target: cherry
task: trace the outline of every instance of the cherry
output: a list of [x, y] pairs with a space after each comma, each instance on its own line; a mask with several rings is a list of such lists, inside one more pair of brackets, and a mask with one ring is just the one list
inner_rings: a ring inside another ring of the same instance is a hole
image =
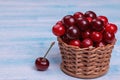
[[87, 31], [82, 32], [82, 37], [83, 39], [88, 38], [90, 38], [91, 31], [89, 30], [85, 30]]
[[68, 28], [66, 34], [69, 39], [75, 39], [79, 38], [80, 33], [79, 29], [75, 26], [72, 26]]
[[89, 29], [92, 30], [92, 28], [90, 27], [92, 27], [91, 23], [93, 19], [94, 18], [88, 17], [87, 16], [87, 20], [89, 21]]
[[63, 25], [62, 21], [59, 21], [55, 24]]
[[104, 32], [103, 35], [103, 40], [107, 43], [111, 43], [115, 40], [115, 36], [114, 33], [106, 32]]
[[69, 45], [77, 46], [80, 47], [81, 45], [81, 44], [80, 40], [76, 40], [78, 39], [75, 40], [71, 40], [69, 43]]
[[117, 31], [118, 30], [116, 25], [111, 23], [110, 23], [106, 25], [105, 28], [106, 31], [112, 33], [116, 33]]
[[92, 29], [98, 31], [102, 31], [104, 29], [103, 25], [104, 27], [103, 23], [104, 22], [97, 18], [95, 19], [93, 19], [91, 23], [92, 27]]
[[87, 18], [89, 22], [90, 24], [93, 19], [91, 17], [87, 17]]
[[52, 42], [49, 48], [44, 56], [45, 57], [38, 57], [35, 61], [35, 65], [37, 69], [37, 70], [44, 71], [48, 69], [49, 65], [49, 61], [46, 57], [48, 53], [54, 44], [56, 42]]
[[87, 30], [89, 27], [89, 23], [88, 19], [81, 17], [83, 18], [78, 18], [77, 20], [77, 24], [80, 30], [83, 31]]
[[102, 20], [104, 24], [104, 27], [107, 23], [108, 25], [108, 20], [106, 16], [98, 16], [98, 19]]
[[65, 27], [59, 23], [60, 24], [57, 24], [52, 27], [52, 31], [54, 35], [59, 36], [61, 36], [65, 34]]
[[92, 41], [96, 42], [100, 42], [102, 39], [102, 33], [95, 31], [94, 30], [91, 34], [91, 37]]
[[35, 64], [37, 69], [42, 71], [47, 70], [49, 66], [49, 62], [46, 58], [40, 57], [36, 59]]
[[66, 15], [62, 20], [62, 21], [67, 28], [74, 25], [75, 24], [75, 20], [73, 16], [71, 15]]
[[105, 46], [105, 43], [102, 41], [98, 43], [96, 43], [96, 47], [100, 47]]
[[76, 14], [75, 12], [73, 16], [74, 18], [74, 19], [78, 20], [77, 19], [85, 16], [84, 15], [82, 12], [76, 12]]
[[68, 38], [66, 34], [63, 34], [65, 35], [61, 36], [61, 38], [64, 42], [68, 44], [69, 43], [71, 39]]
[[96, 18], [97, 17], [95, 13], [96, 12], [90, 11], [86, 11], [84, 15], [86, 17]]
[[93, 46], [93, 43], [91, 39], [89, 38], [85, 38], [82, 42], [82, 47], [85, 48], [92, 46]]

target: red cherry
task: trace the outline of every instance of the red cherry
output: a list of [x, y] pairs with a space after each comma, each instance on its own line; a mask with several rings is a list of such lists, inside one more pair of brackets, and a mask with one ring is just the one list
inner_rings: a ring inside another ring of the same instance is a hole
[[63, 34], [65, 35], [61, 36], [61, 38], [64, 42], [68, 44], [69, 43], [71, 39], [68, 38], [66, 34]]
[[63, 25], [62, 21], [59, 21], [55, 24]]
[[91, 33], [91, 37], [92, 41], [96, 42], [100, 42], [102, 39], [102, 34], [99, 32], [95, 31]]
[[115, 36], [114, 33], [106, 32], [104, 32], [103, 35], [103, 40], [107, 43], [111, 43], [115, 40]]
[[61, 36], [65, 34], [65, 27], [63, 25], [57, 24], [53, 26], [52, 30], [53, 34], [57, 36]]
[[106, 16], [98, 16], [98, 19], [102, 20], [104, 24], [104, 27], [107, 23], [108, 25], [108, 20]]
[[82, 37], [83, 39], [88, 38], [90, 38], [91, 31], [89, 30], [85, 30], [87, 31], [82, 32]]
[[74, 25], [75, 24], [75, 20], [73, 16], [71, 15], [66, 15], [62, 20], [62, 21], [67, 28]]
[[92, 29], [98, 31], [102, 31], [104, 29], [103, 25], [103, 21], [99, 20], [101, 19], [95, 18], [97, 19], [93, 19], [91, 23], [92, 27]]
[[100, 47], [105, 46], [105, 43], [102, 41], [98, 43], [96, 43], [96, 47]]
[[89, 21], [85, 18], [81, 17], [83, 18], [78, 18], [77, 20], [77, 24], [80, 30], [83, 31], [87, 30], [88, 29], [90, 25], [89, 26]]
[[38, 57], [35, 61], [35, 65], [37, 69], [37, 70], [44, 71], [48, 69], [49, 65], [49, 60], [46, 58], [45, 58], [52, 47], [55, 43], [56, 42], [52, 42], [49, 48], [44, 56], [45, 57]]
[[82, 12], [78, 12], [74, 13], [73, 17], [77, 20], [79, 18], [83, 17], [84, 16]]
[[91, 17], [87, 17], [87, 18], [89, 22], [90, 24], [93, 19]]
[[111, 23], [110, 23], [105, 26], [105, 30], [108, 32], [116, 34], [114, 33], [116, 33], [118, 29], [116, 25]]
[[77, 46], [80, 47], [81, 45], [81, 44], [80, 40], [71, 40], [69, 43], [69, 45]]
[[96, 18], [96, 16], [95, 12], [91, 11], [86, 11], [84, 15], [86, 17]]
[[92, 46], [93, 46], [93, 43], [91, 39], [89, 38], [85, 38], [82, 42], [82, 47], [85, 48]]
[[79, 29], [75, 26], [72, 26], [68, 28], [66, 34], [69, 39], [75, 39], [79, 38], [80, 33]]
[[49, 66], [49, 62], [46, 58], [40, 57], [36, 59], [35, 64], [36, 68], [41, 71], [47, 70]]
[[89, 20], [89, 30], [94, 30], [92, 28], [92, 24], [91, 23], [93, 19], [94, 18], [88, 17], [87, 18], [88, 22]]

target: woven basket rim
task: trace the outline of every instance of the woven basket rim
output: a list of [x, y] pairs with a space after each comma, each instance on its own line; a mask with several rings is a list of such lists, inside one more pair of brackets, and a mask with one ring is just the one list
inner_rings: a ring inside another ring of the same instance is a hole
[[68, 45], [68, 44], [63, 41], [60, 37], [57, 37], [57, 40], [61, 42], [67, 47], [74, 48], [80, 50], [87, 50], [91, 49], [94, 50], [98, 50], [100, 48], [106, 48], [106, 47], [114, 45], [116, 42], [116, 38], [113, 42], [113, 43], [105, 45], [106, 46], [96, 47], [91, 46], [87, 48], [81, 48], [77, 46]]

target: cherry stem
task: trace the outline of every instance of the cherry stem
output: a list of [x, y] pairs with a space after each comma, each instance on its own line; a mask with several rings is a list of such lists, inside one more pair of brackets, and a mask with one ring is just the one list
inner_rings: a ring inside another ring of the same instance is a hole
[[45, 58], [52, 47], [55, 43], [56, 42], [52, 42], [49, 48], [44, 56], [44, 58]]

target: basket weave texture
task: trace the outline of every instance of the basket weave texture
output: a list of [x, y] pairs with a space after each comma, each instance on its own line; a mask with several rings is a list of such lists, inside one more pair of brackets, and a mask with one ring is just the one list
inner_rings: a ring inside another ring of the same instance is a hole
[[95, 78], [103, 75], [108, 71], [109, 67], [110, 59], [112, 51], [112, 50], [114, 47], [114, 42], [113, 44], [109, 44], [103, 47], [99, 47], [97, 48], [93, 47], [85, 48], [81, 48], [74, 46], [66, 45], [68, 44], [64, 43], [60, 37], [57, 38], [60, 51], [62, 59], [61, 67], [62, 71], [71, 76], [79, 78]]

